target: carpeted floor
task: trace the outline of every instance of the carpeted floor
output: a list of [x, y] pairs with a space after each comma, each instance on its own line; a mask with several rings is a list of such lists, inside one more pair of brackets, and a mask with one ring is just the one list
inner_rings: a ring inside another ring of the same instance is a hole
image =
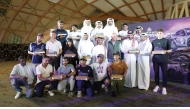
[[[51, 97], [46, 93], [48, 92], [44, 92], [44, 96], [40, 98], [36, 97], [35, 97], [28, 99], [24, 95], [20, 98], [16, 100], [15, 101], [14, 97], [16, 93], [10, 84], [9, 75], [14, 65], [17, 64], [17, 61], [9, 61], [5, 62], [0, 62], [0, 92], [1, 90], [0, 97], [0, 106], [3, 107], [53, 107], [51, 106], [60, 107], [189, 107], [190, 105], [190, 86], [188, 85], [170, 82], [168, 82], [168, 86], [167, 91], [168, 91], [168, 95], [162, 95], [161, 92], [155, 93], [151, 91], [154, 87], [154, 81], [150, 81], [150, 87], [148, 91], [142, 91], [137, 88], [125, 88], [123, 93], [116, 96], [117, 97], [112, 97], [109, 95], [105, 95], [103, 91], [91, 98], [85, 95], [81, 98], [77, 98], [75, 93], [75, 96], [69, 99], [66, 95], [59, 92], [55, 90], [55, 96]], [[25, 94], [25, 89], [23, 86], [23, 88]]]

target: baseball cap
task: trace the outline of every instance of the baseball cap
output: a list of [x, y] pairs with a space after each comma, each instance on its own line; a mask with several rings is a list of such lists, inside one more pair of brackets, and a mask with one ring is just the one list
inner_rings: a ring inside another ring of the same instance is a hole
[[102, 33], [97, 33], [96, 36], [98, 38], [104, 39], [104, 34]]
[[87, 60], [86, 56], [82, 56], [80, 59], [80, 60], [84, 60], [87, 61]]
[[104, 58], [104, 55], [102, 54], [98, 54], [97, 58], [98, 57]]
[[44, 35], [42, 33], [38, 33], [37, 37], [38, 36], [39, 36], [43, 37]]

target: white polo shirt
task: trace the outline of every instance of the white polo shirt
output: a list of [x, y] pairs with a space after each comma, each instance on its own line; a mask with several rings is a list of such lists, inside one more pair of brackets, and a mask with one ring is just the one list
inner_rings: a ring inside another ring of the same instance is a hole
[[100, 64], [97, 62], [94, 63], [90, 65], [92, 67], [94, 76], [94, 80], [96, 81], [100, 81], [104, 79], [106, 76], [107, 78], [107, 69], [109, 65], [109, 63], [107, 62], [103, 62]]
[[18, 64], [14, 66], [12, 71], [10, 75], [19, 76], [23, 76], [27, 77], [28, 84], [32, 84], [34, 79], [35, 71], [35, 65], [31, 63], [27, 63], [25, 64], [27, 65], [23, 66], [20, 64]]
[[49, 51], [49, 53], [54, 53], [55, 51], [58, 55], [60, 49], [62, 49], [62, 46], [59, 40], [58, 42], [57, 39], [53, 44], [50, 40], [48, 41], [47, 41], [46, 45], [46, 49], [50, 50]]
[[122, 30], [118, 32], [120, 33], [118, 35], [122, 37], [126, 37], [128, 34], [128, 30], [124, 31], [126, 30]]
[[[44, 78], [47, 78], [51, 76], [49, 75], [53, 72], [53, 68], [51, 64], [47, 64], [49, 65], [45, 68], [41, 65], [43, 64], [39, 64], [36, 68], [36, 73], [37, 75], [41, 74], [42, 74], [43, 79]], [[38, 75], [37, 77], [37, 82], [38, 83], [42, 81], [38, 78]]]

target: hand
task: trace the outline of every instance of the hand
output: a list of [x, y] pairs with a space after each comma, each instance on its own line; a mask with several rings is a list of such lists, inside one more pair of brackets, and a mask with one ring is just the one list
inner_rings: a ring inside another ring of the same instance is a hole
[[39, 55], [37, 53], [34, 52], [31, 54], [35, 55]]
[[48, 80], [52, 81], [55, 80], [51, 77], [49, 77]]
[[33, 89], [34, 88], [34, 84], [29, 84], [29, 89]]
[[27, 77], [25, 77], [21, 78], [25, 81], [27, 80]]
[[89, 81], [90, 79], [90, 77], [87, 77], [87, 80], [84, 81]]
[[64, 73], [62, 76], [62, 80], [66, 78], [66, 75]]
[[43, 55], [44, 54], [40, 53], [36, 55], [43, 56]]
[[78, 64], [77, 66], [76, 64], [76, 68], [80, 67], [80, 64]]
[[66, 37], [64, 35], [60, 35], [60, 38]]

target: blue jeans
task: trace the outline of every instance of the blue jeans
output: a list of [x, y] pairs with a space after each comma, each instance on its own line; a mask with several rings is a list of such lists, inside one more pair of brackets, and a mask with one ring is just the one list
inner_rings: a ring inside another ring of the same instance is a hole
[[77, 83], [78, 91], [82, 91], [82, 90], [84, 87], [86, 91], [88, 96], [91, 97], [93, 97], [94, 93], [93, 91], [93, 87], [90, 81], [81, 80], [77, 80]]
[[16, 92], [21, 92], [22, 90], [23, 89], [19, 86], [25, 86], [26, 90], [26, 96], [27, 98], [31, 98], [33, 95], [33, 89], [30, 89], [30, 87], [27, 81], [25, 81], [21, 79], [11, 79], [11, 84]]

